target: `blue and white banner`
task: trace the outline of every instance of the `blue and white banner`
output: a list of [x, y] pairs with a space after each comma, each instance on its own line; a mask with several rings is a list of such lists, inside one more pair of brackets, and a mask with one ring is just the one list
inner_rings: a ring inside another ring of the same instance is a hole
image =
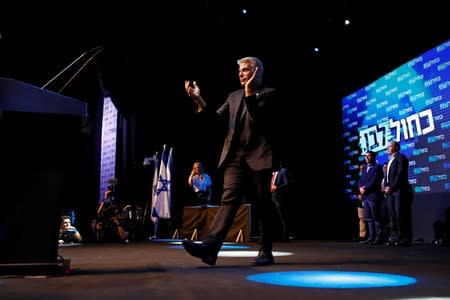
[[164, 145], [161, 160], [159, 171], [158, 181], [154, 193], [154, 204], [152, 208], [152, 221], [154, 217], [155, 218], [167, 219], [171, 218], [170, 205], [171, 207], [171, 175], [172, 153], [172, 147], [167, 155], [166, 145]]

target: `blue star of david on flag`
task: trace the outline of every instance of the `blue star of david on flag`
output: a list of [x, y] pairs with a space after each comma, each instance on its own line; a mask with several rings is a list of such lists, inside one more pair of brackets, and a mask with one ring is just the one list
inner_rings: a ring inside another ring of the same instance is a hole
[[[169, 188], [170, 180], [166, 179], [162, 178], [164, 177], [159, 176], [158, 182], [162, 184], [160, 185], [158, 185], [155, 189], [156, 194], [158, 195], [162, 192], [168, 192], [169, 190]], [[159, 186], [159, 188], [157, 187]]]

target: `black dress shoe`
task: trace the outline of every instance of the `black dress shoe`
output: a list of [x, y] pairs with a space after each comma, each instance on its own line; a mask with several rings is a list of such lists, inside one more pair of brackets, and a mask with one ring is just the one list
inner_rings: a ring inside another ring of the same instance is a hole
[[373, 239], [368, 239], [360, 241], [361, 244], [369, 244], [373, 242]]
[[274, 260], [272, 252], [260, 250], [257, 257], [256, 258], [252, 260], [251, 264], [254, 266], [261, 266], [274, 264]]
[[411, 246], [411, 244], [412, 244], [410, 239], [403, 238], [398, 241], [396, 246]]
[[213, 251], [207, 244], [203, 243], [195, 243], [194, 241], [190, 240], [183, 240], [182, 243], [183, 246], [188, 253], [193, 256], [199, 258], [205, 263], [209, 265], [215, 265], [217, 258], [217, 252]]

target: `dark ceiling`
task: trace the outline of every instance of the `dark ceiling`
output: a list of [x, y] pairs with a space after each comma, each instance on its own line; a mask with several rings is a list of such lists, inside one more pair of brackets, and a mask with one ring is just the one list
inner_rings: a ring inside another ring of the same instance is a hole
[[[153, 101], [149, 94], [159, 98], [172, 99], [183, 95], [183, 80], [194, 79], [202, 82], [205, 93], [221, 96], [238, 84], [236, 72], [236, 59], [242, 56], [253, 55], [261, 57], [266, 65], [266, 81], [295, 95], [302, 89], [305, 97], [320, 96], [337, 99], [377, 79], [381, 76], [425, 51], [449, 39], [448, 23], [443, 1], [432, 0], [415, 2], [378, 0], [374, 1], [343, 0], [289, 1], [214, 0], [184, 1], [102, 1], [98, 0], [16, 1], [1, 6], [0, 76], [18, 79], [41, 87], [86, 51], [98, 46], [104, 46], [104, 50], [85, 66], [82, 65], [94, 52], [89, 52], [47, 88], [58, 91], [78, 69], [83, 69], [62, 93], [87, 101], [90, 97], [90, 86], [100, 73], [106, 88], [124, 102], [123, 108], [130, 111], [139, 109], [144, 101]], [[344, 19], [350, 19], [350, 25], [344, 26]], [[320, 51], [314, 52], [313, 47], [319, 47]], [[243, 8], [247, 9], [247, 14], [242, 13]]]

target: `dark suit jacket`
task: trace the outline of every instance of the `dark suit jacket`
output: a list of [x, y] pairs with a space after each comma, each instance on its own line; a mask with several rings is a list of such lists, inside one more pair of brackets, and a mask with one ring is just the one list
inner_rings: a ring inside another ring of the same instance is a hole
[[409, 162], [407, 158], [404, 154], [398, 153], [392, 162], [389, 168], [388, 173], [388, 185], [393, 193], [394, 192], [400, 190], [409, 190], [408, 174]]
[[365, 193], [363, 196], [364, 201], [375, 201], [381, 198], [381, 186], [382, 180], [384, 175], [382, 166], [376, 164], [372, 164], [371, 168], [364, 173], [361, 177], [359, 181], [359, 186], [365, 186]]
[[[256, 95], [243, 98], [244, 90], [240, 89], [229, 94], [225, 102], [216, 112], [220, 116], [227, 119], [228, 125], [227, 132], [219, 162], [219, 169], [230, 154], [230, 149], [241, 146], [246, 160], [249, 165], [253, 170], [257, 171], [265, 169], [269, 169], [273, 167], [273, 135], [275, 123], [277, 119], [274, 115], [274, 101], [276, 101], [276, 91], [272, 88], [262, 88]], [[245, 145], [239, 145], [239, 137], [235, 135], [237, 126], [246, 115], [246, 110], [248, 113], [248, 120], [244, 123], [248, 125], [241, 129], [247, 141]], [[242, 101], [244, 101], [244, 107], [239, 114]]]

